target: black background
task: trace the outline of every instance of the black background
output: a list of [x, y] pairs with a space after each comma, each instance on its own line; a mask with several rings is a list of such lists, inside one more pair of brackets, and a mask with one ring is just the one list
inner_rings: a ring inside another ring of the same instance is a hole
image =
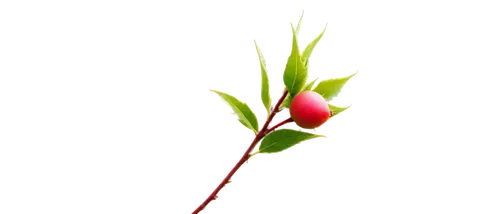
[[[200, 97], [200, 88], [206, 88], [209, 80], [217, 80], [217, 88], [241, 88], [241, 96], [255, 96], [255, 58], [247, 56], [247, 32], [257, 32], [257, 40], [265, 40], [265, 48], [273, 48], [273, 87], [279, 87], [279, 48], [287, 47], [287, 17], [295, 15], [295, 3], [291, 1], [274, 2], [237, 2], [231, 3], [197, 2], [189, 7], [185, 5], [151, 6], [119, 5], [108, 8], [89, 25], [85, 20], [77, 25], [91, 30], [77, 32], [83, 39], [79, 43], [87, 52], [81, 75], [92, 79], [83, 92], [94, 91], [91, 103], [80, 103], [87, 110], [81, 113], [83, 120], [90, 120], [98, 115], [85, 130], [81, 151], [89, 151], [76, 169], [82, 194], [91, 193], [85, 200], [87, 207], [106, 206], [108, 211], [119, 210], [158, 213], [179, 213], [192, 206], [192, 200], [200, 200], [200, 192], [205, 192], [224, 171], [224, 160], [230, 160], [232, 152], [239, 151], [240, 144], [246, 143], [248, 137], [242, 137], [239, 130], [231, 127], [231, 121], [224, 120], [223, 114], [215, 111], [215, 97]], [[370, 7], [341, 6], [329, 1], [323, 2], [305, 1], [305, 8], [312, 8], [313, 24], [304, 26], [307, 32], [319, 32], [321, 25], [319, 16], [338, 16], [337, 32], [329, 32], [328, 49], [321, 49], [321, 72], [351, 72], [351, 64], [368, 64], [369, 72], [361, 74], [361, 81], [353, 81], [352, 88], [345, 89], [346, 96], [362, 96], [361, 112], [347, 113], [344, 120], [337, 122], [337, 128], [329, 130], [329, 135], [337, 137], [337, 145], [306, 145], [304, 153], [290, 153], [288, 161], [257, 161], [257, 168], [249, 169], [249, 175], [241, 178], [241, 184], [234, 185], [232, 192], [224, 194], [224, 208], [211, 209], [208, 213], [234, 213], [343, 212], [372, 211], [393, 203], [382, 196], [387, 194], [384, 184], [395, 178], [387, 174], [388, 160], [384, 142], [390, 131], [384, 128], [383, 116], [378, 109], [380, 93], [372, 87], [381, 87], [374, 77], [383, 73], [378, 55], [381, 31]]]

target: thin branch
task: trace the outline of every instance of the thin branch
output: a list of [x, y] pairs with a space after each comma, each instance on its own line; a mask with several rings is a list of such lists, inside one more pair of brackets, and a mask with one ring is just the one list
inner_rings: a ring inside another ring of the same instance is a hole
[[226, 184], [230, 182], [230, 179], [246, 160], [250, 157], [250, 153], [261, 139], [267, 134], [268, 127], [270, 123], [276, 114], [279, 107], [287, 95], [289, 91], [285, 90], [282, 96], [277, 103], [268, 117], [263, 127], [258, 133], [253, 141], [249, 147], [241, 158], [229, 173], [217, 187], [210, 195], [192, 214], [197, 214], [207, 206], [211, 201], [216, 199], [218, 193]]
[[287, 123], [293, 122], [294, 121], [291, 117], [279, 123], [271, 128], [267, 130], [266, 131], [265, 133], [267, 134], [273, 131], [277, 128]]

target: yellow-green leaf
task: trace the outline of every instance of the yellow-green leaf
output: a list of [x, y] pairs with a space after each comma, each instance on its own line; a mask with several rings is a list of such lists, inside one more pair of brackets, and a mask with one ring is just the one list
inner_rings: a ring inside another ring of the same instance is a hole
[[246, 103], [243, 103], [236, 98], [232, 96], [225, 93], [214, 90], [210, 90], [216, 93], [233, 109], [235, 114], [238, 116], [238, 119], [243, 125], [252, 130], [256, 133], [258, 132], [258, 122], [256, 117]]
[[332, 116], [331, 114], [330, 118], [342, 112], [350, 107], [351, 106], [345, 107], [339, 107], [329, 104], [329, 108], [332, 113]]
[[355, 73], [349, 76], [341, 78], [331, 79], [326, 80], [322, 81], [317, 85], [313, 91], [317, 92], [321, 95], [328, 101], [337, 96], [340, 92], [342, 88], [348, 80], [352, 77], [357, 74], [357, 70]]
[[311, 90], [314, 84], [317, 79], [314, 80], [305, 85], [302, 91], [306, 91]]
[[310, 43], [308, 45], [301, 55], [301, 59], [304, 64], [305, 67], [307, 68], [309, 64], [309, 59], [311, 55], [313, 50], [316, 45], [320, 40], [324, 34], [326, 30], [326, 25], [325, 27], [321, 34], [315, 39]]
[[299, 16], [297, 18], [297, 33], [300, 37], [302, 35], [300, 34], [304, 28], [304, 19], [306, 15], [306, 9], [302, 8], [300, 11]]
[[291, 103], [292, 99], [290, 95], [291, 94], [288, 94], [283, 101], [280, 108], [282, 109], [285, 108], [289, 108], [289, 107]]
[[293, 39], [292, 46], [292, 50], [291, 54], [288, 59], [283, 77], [285, 86], [286, 86], [291, 96], [293, 97], [300, 92], [302, 88], [305, 84], [308, 74], [306, 68], [305, 68], [300, 56], [300, 52], [297, 39], [296, 32], [292, 24]]
[[271, 83], [269, 73], [269, 68], [266, 66], [267, 62], [261, 48], [259, 43], [254, 36], [252, 40], [254, 47], [254, 55], [256, 56], [259, 73], [258, 83], [259, 99], [260, 104], [265, 111], [269, 114], [271, 107], [273, 103], [273, 99], [271, 91]]
[[259, 148], [259, 153], [273, 153], [280, 152], [293, 146], [303, 141], [319, 137], [326, 137], [322, 135], [317, 135], [309, 133], [288, 129], [281, 129], [272, 132], [265, 137], [262, 142]]

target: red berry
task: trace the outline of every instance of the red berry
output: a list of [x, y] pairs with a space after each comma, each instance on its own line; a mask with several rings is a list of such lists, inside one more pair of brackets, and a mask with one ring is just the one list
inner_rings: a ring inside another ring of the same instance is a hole
[[293, 99], [290, 105], [290, 114], [292, 118], [296, 123], [299, 127], [310, 129], [317, 128], [328, 120], [331, 116], [331, 112], [325, 99], [319, 94], [315, 92], [311, 91], [305, 91], [296, 95]]

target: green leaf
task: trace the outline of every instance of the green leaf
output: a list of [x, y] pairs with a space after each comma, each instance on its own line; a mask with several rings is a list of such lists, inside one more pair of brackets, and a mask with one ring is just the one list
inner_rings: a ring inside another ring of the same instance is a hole
[[282, 109], [285, 108], [289, 108], [289, 107], [291, 103], [292, 99], [289, 93], [283, 101], [280, 108]]
[[238, 120], [245, 126], [252, 130], [256, 133], [258, 132], [258, 122], [256, 117], [246, 103], [243, 103], [236, 98], [232, 96], [225, 93], [214, 90], [210, 90], [216, 93], [233, 109], [235, 114], [238, 116]]
[[311, 55], [313, 50], [316, 45], [320, 40], [324, 34], [326, 30], [326, 25], [325, 28], [321, 34], [315, 39], [310, 43], [308, 45], [301, 55], [301, 59], [304, 64], [305, 67], [307, 68], [309, 64], [309, 59]]
[[293, 146], [303, 141], [319, 137], [326, 137], [322, 135], [317, 135], [309, 133], [288, 129], [281, 129], [270, 133], [263, 140], [259, 148], [259, 153], [273, 153], [280, 152]]
[[302, 91], [306, 91], [311, 90], [312, 87], [317, 79], [314, 80], [310, 82], [311, 83], [306, 84]]
[[332, 116], [331, 114], [330, 118], [342, 112], [350, 107], [351, 106], [345, 107], [339, 107], [329, 104], [329, 108], [332, 113]]
[[256, 48], [259, 58], [261, 70], [262, 82], [261, 91], [261, 95], [262, 101], [267, 111], [269, 117], [270, 113], [271, 103], [271, 99], [269, 89], [269, 81], [266, 67], [266, 63], [264, 58], [255, 40], [254, 40]]
[[[292, 100], [291, 96], [288, 94], [282, 103], [281, 108], [280, 106], [281, 110], [283, 108], [289, 108], [290, 105]], [[304, 86], [304, 88], [300, 91], [304, 91], [311, 90], [312, 87], [317, 79], [316, 79], [312, 81]]]
[[345, 83], [352, 77], [357, 74], [357, 70], [355, 73], [349, 76], [341, 78], [331, 79], [326, 80], [322, 81], [317, 85], [313, 91], [317, 92], [321, 95], [328, 101], [337, 96], [340, 92]]
[[302, 8], [300, 11], [299, 16], [297, 18], [297, 33], [300, 37], [302, 35], [300, 34], [304, 28], [304, 19], [306, 15], [306, 9]]
[[283, 77], [285, 85], [292, 97], [299, 93], [306, 81], [308, 74], [300, 57], [300, 52], [297, 40], [296, 32], [292, 24], [293, 39], [291, 56], [289, 56], [285, 71]]

